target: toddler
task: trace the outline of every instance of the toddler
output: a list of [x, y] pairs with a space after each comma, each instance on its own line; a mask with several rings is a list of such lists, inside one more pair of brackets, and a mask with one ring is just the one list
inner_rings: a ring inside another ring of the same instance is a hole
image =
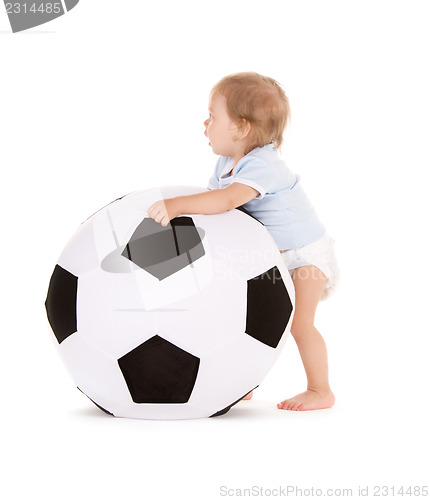
[[[331, 407], [336, 400], [329, 384], [327, 352], [324, 340], [314, 325], [315, 312], [319, 301], [325, 299], [334, 291], [338, 281], [338, 273], [332, 239], [328, 235], [307, 198], [299, 182], [299, 177], [291, 172], [281, 158], [279, 151], [290, 112], [288, 99], [280, 85], [274, 79], [255, 73], [247, 72], [233, 74], [223, 78], [212, 89], [209, 100], [209, 117], [204, 121], [205, 134], [214, 153], [220, 156], [208, 185], [208, 192], [156, 201], [148, 210], [148, 215], [165, 227], [171, 219], [183, 214], [216, 214], [242, 206], [252, 215], [263, 223], [275, 241], [290, 272], [295, 288], [295, 311], [291, 328], [291, 333], [297, 344], [307, 377], [307, 390], [278, 404], [277, 408], [287, 410], [311, 410]], [[244, 398], [252, 398], [252, 392]]]

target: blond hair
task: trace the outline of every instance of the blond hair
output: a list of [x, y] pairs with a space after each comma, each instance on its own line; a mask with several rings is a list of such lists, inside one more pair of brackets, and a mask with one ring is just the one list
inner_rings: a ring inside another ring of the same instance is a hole
[[249, 136], [249, 143], [246, 148], [245, 155], [257, 147], [261, 147], [272, 142], [276, 148], [280, 148], [283, 141], [283, 133], [290, 118], [290, 109], [288, 99], [280, 84], [274, 79], [252, 72], [242, 72], [229, 75], [221, 79], [212, 89], [210, 95], [221, 94], [226, 98], [227, 112], [231, 120], [241, 128], [247, 123], [251, 126]]

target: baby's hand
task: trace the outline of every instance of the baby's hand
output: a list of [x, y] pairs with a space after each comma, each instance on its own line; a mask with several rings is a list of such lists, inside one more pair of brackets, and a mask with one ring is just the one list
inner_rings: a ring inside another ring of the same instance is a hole
[[159, 200], [149, 207], [147, 211], [149, 217], [153, 218], [156, 222], [161, 223], [162, 226], [167, 226], [170, 220], [178, 216], [180, 213], [174, 199], [167, 199], [163, 200]]

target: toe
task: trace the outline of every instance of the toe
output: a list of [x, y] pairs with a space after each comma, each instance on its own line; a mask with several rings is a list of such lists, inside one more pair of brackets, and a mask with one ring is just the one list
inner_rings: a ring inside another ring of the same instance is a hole
[[292, 410], [292, 409], [294, 405], [294, 401], [288, 400], [287, 401], [286, 409], [288, 410]]

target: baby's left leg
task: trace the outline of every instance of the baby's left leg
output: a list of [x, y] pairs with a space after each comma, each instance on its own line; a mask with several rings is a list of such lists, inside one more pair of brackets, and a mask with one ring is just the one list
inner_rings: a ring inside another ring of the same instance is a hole
[[291, 333], [297, 344], [307, 376], [307, 390], [289, 399], [283, 401], [277, 405], [279, 409], [294, 410], [309, 410], [327, 408], [333, 406], [335, 399], [328, 382], [328, 365], [326, 345], [321, 335], [314, 325], [315, 312], [326, 283], [326, 277], [316, 266], [304, 266], [296, 269], [293, 275], [293, 281], [295, 288], [295, 310], [291, 329]]

